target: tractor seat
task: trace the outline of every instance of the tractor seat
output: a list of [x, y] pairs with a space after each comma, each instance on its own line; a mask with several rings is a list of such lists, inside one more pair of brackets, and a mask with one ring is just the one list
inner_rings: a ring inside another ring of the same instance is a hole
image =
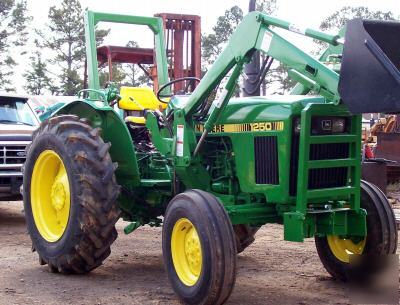
[[159, 101], [151, 88], [147, 87], [126, 87], [124, 86], [120, 88], [120, 94], [121, 98], [118, 104], [119, 108], [125, 110], [127, 114], [125, 118], [125, 122], [129, 122], [135, 124], [143, 125], [147, 122], [144, 117], [144, 110], [155, 110], [157, 109], [163, 111], [166, 107], [168, 105]]

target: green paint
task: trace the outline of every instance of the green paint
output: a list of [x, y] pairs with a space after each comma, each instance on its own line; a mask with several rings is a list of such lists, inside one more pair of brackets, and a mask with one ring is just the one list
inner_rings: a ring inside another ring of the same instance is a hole
[[138, 222], [133, 222], [131, 223], [124, 228], [124, 232], [125, 234], [129, 234], [133, 232], [141, 226], [142, 225]]
[[82, 118], [86, 118], [91, 122], [92, 126], [101, 128], [104, 142], [111, 142], [110, 153], [113, 162], [118, 162], [118, 167], [116, 173], [117, 180], [120, 185], [130, 187], [138, 186], [140, 181], [140, 177], [136, 155], [129, 132], [124, 122], [118, 114], [109, 106], [99, 101], [81, 100], [77, 100], [77, 101], [67, 104], [56, 113], [56, 115], [63, 114], [74, 114]]
[[[150, 131], [152, 142], [156, 149], [148, 152], [142, 152], [133, 146], [129, 131], [122, 119], [107, 103], [110, 99], [110, 90], [89, 92], [89, 98], [65, 106], [57, 113], [73, 113], [89, 119], [94, 127], [102, 127], [104, 140], [111, 143], [111, 158], [120, 165], [115, 176], [124, 189], [118, 199], [123, 219], [132, 222], [125, 230], [129, 234], [140, 224], [160, 225], [168, 202], [177, 190], [196, 188], [211, 192], [224, 204], [233, 224], [262, 225], [268, 223], [279, 223], [284, 225], [284, 239], [294, 241], [302, 241], [308, 237], [335, 234], [343, 236], [364, 236], [366, 232], [366, 212], [360, 208], [360, 164], [361, 116], [352, 116], [340, 102], [338, 90], [339, 75], [338, 70], [316, 60], [277, 34], [270, 26], [294, 31], [331, 44], [323, 59], [341, 49], [339, 42], [340, 35], [331, 35], [311, 29], [300, 29], [292, 24], [258, 12], [253, 12], [246, 16], [231, 37], [225, 49], [203, 78], [194, 92], [188, 97], [176, 96], [172, 98], [166, 113], [170, 114], [171, 136], [152, 111], [147, 114], [146, 128]], [[270, 98], [261, 97], [231, 98], [244, 64], [249, 61], [256, 49], [281, 62], [289, 68], [289, 74], [299, 83], [290, 95]], [[112, 22], [147, 25], [154, 33], [158, 75], [160, 84], [168, 82], [166, 56], [161, 18], [96, 13], [88, 10], [85, 17], [89, 80], [90, 90], [99, 90], [99, 84], [94, 29], [99, 22]], [[255, 142], [258, 137], [273, 137], [276, 141], [276, 168], [279, 177], [275, 183], [256, 183], [256, 171]], [[309, 188], [310, 172], [316, 169], [327, 169], [341, 167], [345, 185], [314, 189]], [[316, 135], [312, 133], [313, 118], [322, 116], [345, 118], [350, 126], [345, 133], [330, 135]], [[348, 142], [348, 157], [324, 160], [310, 160], [311, 145], [337, 145]], [[200, 122], [193, 115], [225, 76], [229, 77], [223, 94]], [[298, 119], [300, 123], [300, 132], [296, 135], [293, 125]], [[294, 157], [298, 157], [297, 170], [291, 167]], [[305, 96], [310, 90], [319, 96]], [[299, 146], [298, 154], [294, 151], [296, 140]], [[205, 141], [198, 145], [201, 135]]]
[[[87, 10], [85, 14], [85, 28], [86, 50], [88, 69], [88, 81], [90, 89], [100, 89], [96, 44], [95, 27], [102, 22], [128, 24], [146, 26], [151, 29], [154, 35], [156, 61], [157, 67], [158, 80], [160, 87], [168, 81], [168, 67], [165, 46], [163, 23], [162, 19], [157, 17], [148, 17], [124, 15], [119, 14], [103, 13]], [[165, 92], [167, 94], [169, 89], [167, 88]]]

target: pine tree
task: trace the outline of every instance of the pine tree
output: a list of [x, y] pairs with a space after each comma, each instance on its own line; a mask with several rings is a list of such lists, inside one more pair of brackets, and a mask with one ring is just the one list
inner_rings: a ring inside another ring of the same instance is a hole
[[[244, 14], [242, 9], [238, 6], [234, 6], [228, 10], [226, 10], [223, 16], [218, 17], [217, 22], [213, 29], [212, 33], [202, 36], [202, 56], [203, 60], [202, 65], [202, 69], [205, 73], [207, 69], [221, 53], [226, 44], [238, 25], [242, 21]], [[257, 10], [269, 15], [273, 15], [277, 8], [277, 0], [258, 0], [256, 3], [256, 8]], [[287, 78], [283, 77], [280, 77], [277, 73], [285, 72], [282, 69], [273, 71], [276, 75], [269, 80], [276, 81]], [[240, 94], [240, 90], [237, 89], [235, 96]]]
[[[121, 64], [117, 63], [113, 63], [112, 70], [112, 82], [119, 86], [123, 85], [125, 81], [127, 75], [123, 69]], [[107, 65], [107, 68], [100, 71], [99, 73], [99, 77], [100, 85], [103, 87], [105, 87], [109, 81], [109, 70]]]
[[[54, 65], [59, 72], [58, 79], [60, 86], [60, 93], [64, 95], [75, 95], [79, 90], [83, 88], [83, 69], [85, 61], [85, 49], [84, 28], [83, 11], [79, 0], [63, 0], [59, 7], [53, 6], [49, 9], [47, 29], [46, 33], [38, 30], [38, 33], [41, 38], [43, 46], [54, 52], [54, 56], [50, 62]], [[101, 30], [96, 32], [99, 43], [107, 35], [109, 31], [105, 30]]]
[[27, 92], [34, 95], [42, 95], [46, 91], [53, 91], [52, 82], [49, 76], [49, 72], [46, 64], [42, 59], [41, 53], [39, 51], [35, 51], [33, 55], [30, 58], [31, 63], [30, 65], [30, 69], [23, 75], [26, 80], [26, 84], [24, 87]]
[[[136, 65], [138, 64], [124, 64], [123, 66], [124, 72], [126, 77], [124, 81], [127, 86], [139, 87], [149, 82], [149, 77]], [[137, 42], [135, 41], [129, 41], [126, 46], [129, 47], [134, 48], [138, 48], [139, 46]], [[148, 69], [149, 67], [145, 65], [143, 68]]]
[[[202, 56], [204, 60], [203, 64], [203, 68], [213, 63], [218, 56], [222, 51], [224, 46], [227, 42], [232, 34], [243, 18], [244, 14], [243, 10], [238, 6], [234, 6], [227, 10], [226, 10], [223, 16], [219, 16], [217, 20], [216, 24], [213, 28], [212, 33], [202, 36]], [[273, 15], [277, 7], [276, 0], [258, 0], [256, 4], [256, 9], [269, 15]]]
[[338, 31], [345, 25], [348, 20], [356, 18], [368, 19], [387, 20], [395, 20], [395, 17], [392, 12], [386, 12], [378, 10], [376, 11], [370, 10], [369, 8], [361, 6], [356, 7], [344, 6], [344, 7], [330, 15], [321, 22], [320, 28], [323, 30], [330, 30], [328, 31], [334, 30]]
[[13, 69], [17, 64], [11, 50], [15, 51], [15, 47], [25, 44], [27, 40], [27, 30], [26, 32], [27, 23], [32, 19], [27, 14], [27, 5], [26, 1], [4, 0], [0, 0], [0, 90], [13, 91], [14, 87], [11, 81], [11, 77], [13, 74]]
[[223, 16], [218, 17], [216, 25], [213, 28], [213, 32], [207, 35], [203, 35], [202, 40], [202, 56], [204, 61], [204, 65], [208, 66], [208, 65], [212, 64], [222, 51], [225, 44], [243, 18], [243, 12], [241, 8], [237, 6], [234, 6], [228, 10], [226, 10]]
[[[395, 20], [396, 18], [392, 12], [386, 12], [378, 10], [371, 10], [367, 7], [361, 6], [356, 7], [344, 6], [339, 10], [327, 17], [321, 22], [320, 27], [321, 30], [328, 31], [333, 33], [338, 32], [344, 27], [347, 21], [356, 18], [368, 19], [387, 20]], [[320, 41], [316, 41], [317, 47], [315, 53], [319, 54], [322, 50], [326, 49], [327, 45], [326, 43]]]
[[282, 95], [287, 93], [291, 89], [295, 86], [296, 82], [291, 79], [288, 75], [287, 70], [281, 63], [279, 63], [276, 68], [272, 69], [266, 81], [266, 86], [268, 86], [271, 88], [268, 88], [269, 94], [278, 94]]

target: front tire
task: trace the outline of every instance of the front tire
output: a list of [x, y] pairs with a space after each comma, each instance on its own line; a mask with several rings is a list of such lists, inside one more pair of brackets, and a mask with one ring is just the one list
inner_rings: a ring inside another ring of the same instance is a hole
[[40, 264], [48, 264], [51, 271], [65, 273], [86, 273], [101, 265], [111, 252], [110, 246], [118, 236], [114, 225], [119, 217], [119, 211], [116, 204], [116, 200], [119, 193], [119, 187], [116, 183], [114, 172], [116, 167], [112, 162], [108, 152], [109, 144], [104, 143], [100, 136], [100, 129], [94, 129], [84, 120], [80, 120], [77, 116], [66, 115], [52, 118], [44, 122], [34, 134], [32, 143], [27, 149], [27, 160], [24, 166], [24, 180], [23, 193], [25, 213], [28, 231], [32, 241], [32, 249], [38, 251]]
[[234, 286], [236, 275], [236, 249], [234, 232], [228, 214], [217, 198], [206, 192], [198, 190], [189, 190], [174, 197], [169, 204], [165, 216], [163, 228], [163, 257], [169, 279], [175, 292], [185, 304], [209, 304], [217, 305], [222, 304], [228, 299]]
[[352, 279], [352, 275], [356, 274], [358, 278], [366, 278], [371, 274], [367, 274], [370, 268], [358, 268], [355, 270], [353, 265], [349, 263], [351, 254], [376, 257], [380, 256], [385, 257], [396, 253], [397, 247], [398, 233], [396, 227], [396, 223], [393, 211], [386, 197], [379, 188], [369, 182], [361, 181], [361, 207], [367, 211], [367, 237], [363, 240], [353, 241], [350, 239], [342, 239], [337, 236], [315, 237], [316, 248], [319, 256], [326, 270], [336, 279], [343, 281], [347, 281]]

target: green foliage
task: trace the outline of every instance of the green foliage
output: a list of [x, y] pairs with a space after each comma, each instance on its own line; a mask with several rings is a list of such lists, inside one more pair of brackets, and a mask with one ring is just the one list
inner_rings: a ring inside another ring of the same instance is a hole
[[216, 25], [213, 28], [213, 32], [207, 35], [203, 35], [202, 40], [202, 55], [204, 60], [207, 65], [212, 64], [221, 52], [223, 48], [223, 44], [227, 42], [229, 38], [237, 26], [243, 18], [243, 12], [241, 8], [237, 6], [235, 6], [225, 11], [223, 16], [218, 17]]
[[258, 0], [256, 3], [256, 10], [264, 13], [270, 15], [274, 15], [277, 9], [277, 1], [275, 0]]
[[[202, 36], [202, 59], [203, 57], [202, 70], [205, 72], [208, 66], [212, 64], [222, 51], [229, 38], [243, 18], [244, 14], [243, 10], [239, 6], [234, 6], [227, 10], [226, 10], [223, 16], [218, 17], [216, 25], [213, 28], [212, 33]], [[267, 79], [269, 83], [278, 83], [273, 85], [279, 93], [285, 92], [293, 83], [288, 79], [286, 71], [280, 65], [276, 68], [271, 70], [270, 75]], [[256, 4], [256, 9], [270, 15], [274, 15], [277, 8], [277, 0], [259, 0]], [[235, 93], [237, 97], [240, 92], [239, 86]], [[266, 86], [264, 82], [263, 87]]]
[[47, 65], [42, 59], [41, 52], [35, 51], [30, 58], [31, 63], [30, 64], [30, 69], [25, 72], [23, 76], [24, 76], [26, 80], [26, 84], [24, 88], [29, 94], [36, 95], [42, 95], [45, 90], [53, 91], [52, 82], [49, 76], [49, 72], [47, 69]]
[[[58, 74], [59, 88], [58, 93], [65, 95], [75, 95], [79, 90], [83, 88], [83, 70], [85, 59], [84, 25], [83, 16], [83, 11], [79, 0], [63, 0], [60, 6], [54, 6], [50, 7], [48, 16], [49, 20], [46, 34], [40, 31], [37, 32], [41, 38], [41, 42], [44, 47], [49, 49], [55, 54], [50, 62], [54, 65], [59, 72]], [[109, 32], [108, 30], [97, 31], [98, 44]]]
[[326, 18], [321, 22], [320, 28], [323, 30], [334, 30], [338, 31], [345, 25], [348, 20], [356, 18], [370, 19], [385, 20], [395, 20], [395, 17], [392, 12], [386, 12], [378, 10], [376, 11], [371, 11], [369, 8], [361, 6], [357, 7], [344, 6], [344, 7], [334, 13]]
[[[130, 86], [137, 87], [142, 86], [147, 83], [149, 82], [149, 77], [135, 64], [124, 64], [123, 68], [126, 76], [125, 81], [124, 81], [126, 86]], [[135, 41], [129, 41], [126, 46], [129, 47], [138, 48], [139, 46], [137, 42]], [[150, 68], [148, 66], [144, 66], [145, 70]]]
[[[123, 69], [121, 64], [113, 64], [112, 71], [112, 82], [116, 84], [118, 87], [122, 85], [123, 85], [125, 79], [127, 75]], [[105, 87], [106, 85], [109, 81], [109, 78], [108, 65], [107, 68], [100, 71], [99, 76], [100, 83], [101, 87]]]
[[126, 64], [123, 68], [125, 73], [126, 79], [125, 77], [124, 83], [126, 86], [130, 86], [137, 87], [142, 86], [148, 83], [149, 83], [149, 78], [141, 69], [136, 66], [138, 65], [130, 64]]
[[[394, 20], [396, 19], [392, 12], [386, 12], [378, 10], [371, 10], [367, 7], [361, 6], [356, 7], [344, 6], [339, 10], [335, 12], [323, 20], [320, 25], [320, 28], [325, 31], [329, 31], [334, 33], [337, 32], [344, 27], [347, 21], [356, 18], [368, 19], [387, 20]], [[327, 44], [323, 42], [314, 40], [317, 45], [316, 52], [313, 53], [320, 54], [327, 46]]]
[[13, 68], [17, 65], [13, 57], [16, 53], [15, 48], [26, 43], [28, 34], [26, 30], [27, 24], [31, 19], [27, 14], [27, 5], [26, 1], [4, 0], [0, 0], [0, 90], [13, 91], [14, 89], [10, 78], [13, 74]]
[[[112, 82], [119, 86], [125, 86], [138, 87], [148, 83], [149, 77], [139, 68], [137, 64], [124, 63], [124, 64], [117, 63], [113, 63], [112, 72]], [[109, 80], [109, 72], [108, 67], [102, 69], [99, 74], [100, 84], [103, 88]], [[126, 46], [129, 47], [136, 48], [140, 47], [136, 41], [129, 41]], [[143, 68], [148, 68], [147, 66]]]
[[[212, 33], [202, 36], [202, 48], [203, 66], [203, 70], [205, 70], [207, 66], [213, 63], [218, 56], [222, 51], [224, 46], [240, 22], [242, 21], [244, 14], [243, 10], [238, 6], [234, 6], [227, 10], [226, 10], [223, 16], [218, 17], [216, 24], [212, 29]], [[275, 11], [277, 6], [277, 0], [258, 0], [256, 9], [272, 16]]]
[[296, 83], [296, 82], [291, 79], [288, 75], [287, 70], [280, 62], [277, 67], [273, 69], [272, 69], [267, 78], [268, 85], [270, 86], [272, 92], [269, 93], [274, 94], [281, 94], [279, 95], [285, 94], [291, 89], [293, 88]]

